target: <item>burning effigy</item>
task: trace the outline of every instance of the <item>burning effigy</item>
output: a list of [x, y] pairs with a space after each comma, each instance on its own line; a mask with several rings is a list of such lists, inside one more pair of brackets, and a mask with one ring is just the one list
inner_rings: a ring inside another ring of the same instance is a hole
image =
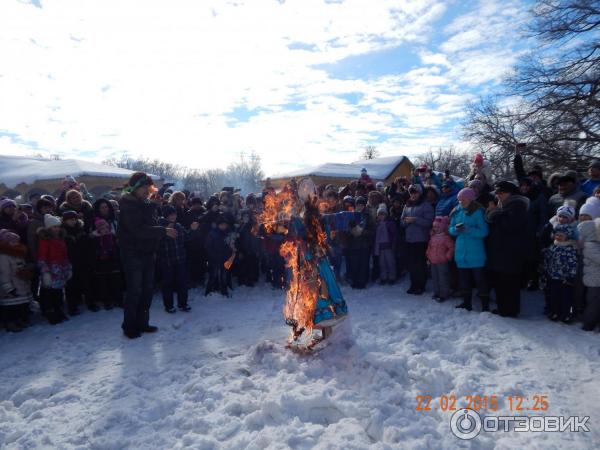
[[[327, 258], [328, 242], [328, 233], [345, 229], [349, 219], [355, 213], [349, 212], [325, 215], [320, 213], [320, 202], [313, 186], [301, 184], [299, 189], [289, 185], [279, 193], [269, 192], [264, 199], [264, 209], [259, 218], [263, 233], [278, 233], [284, 235], [279, 254], [284, 258], [287, 271], [286, 288], [286, 298], [283, 311], [286, 324], [292, 328], [288, 343], [290, 347], [299, 347], [306, 350], [312, 350], [322, 341], [330, 336], [334, 327], [348, 316], [348, 309], [332, 269]], [[320, 335], [313, 332], [320, 329]]]

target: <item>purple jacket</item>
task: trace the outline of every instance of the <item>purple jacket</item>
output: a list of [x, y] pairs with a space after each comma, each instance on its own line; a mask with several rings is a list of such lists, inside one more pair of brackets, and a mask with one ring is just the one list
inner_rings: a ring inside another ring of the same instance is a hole
[[397, 234], [397, 230], [395, 222], [388, 218], [383, 221], [377, 223], [376, 229], [375, 242], [375, 246], [374, 251], [375, 255], [379, 255], [381, 250], [390, 249], [394, 249], [396, 245]]
[[[433, 222], [435, 214], [432, 205], [425, 201], [422, 201], [416, 204], [412, 204], [408, 202], [404, 209], [401, 217], [403, 226], [406, 231], [406, 242], [410, 243], [429, 242], [430, 232]], [[412, 217], [416, 218], [415, 222], [409, 224], [403, 221], [408, 217]]]

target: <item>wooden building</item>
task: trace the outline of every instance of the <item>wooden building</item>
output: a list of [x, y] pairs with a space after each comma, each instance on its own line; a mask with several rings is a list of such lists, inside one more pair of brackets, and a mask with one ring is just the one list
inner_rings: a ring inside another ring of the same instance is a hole
[[391, 183], [396, 177], [403, 176], [410, 178], [415, 167], [408, 158], [404, 156], [389, 156], [367, 160], [362, 160], [353, 162], [348, 164], [336, 163], [326, 163], [318, 166], [302, 169], [271, 177], [269, 179], [270, 184], [276, 189], [280, 189], [293, 178], [299, 181], [300, 179], [309, 178], [318, 186], [331, 184], [341, 187], [360, 177], [362, 168], [366, 169], [373, 182], [383, 181], [387, 185]]

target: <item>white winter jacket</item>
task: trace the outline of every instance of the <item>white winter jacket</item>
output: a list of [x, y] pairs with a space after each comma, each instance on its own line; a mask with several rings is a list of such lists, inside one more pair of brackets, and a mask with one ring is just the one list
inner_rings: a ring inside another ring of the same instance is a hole
[[585, 286], [590, 287], [600, 287], [600, 218], [593, 221], [588, 221], [580, 223], [578, 227], [580, 242], [583, 247], [583, 261], [584, 265], [583, 270], [583, 281]]

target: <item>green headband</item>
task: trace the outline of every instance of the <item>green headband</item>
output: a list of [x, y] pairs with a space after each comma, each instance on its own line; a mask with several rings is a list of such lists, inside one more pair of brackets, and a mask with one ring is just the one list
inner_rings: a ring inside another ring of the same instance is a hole
[[129, 186], [124, 189], [125, 194], [126, 193], [131, 193], [138, 189], [139, 188], [145, 185], [152, 185], [153, 183], [152, 179], [146, 175], [145, 175], [139, 179], [135, 184], [134, 186]]

